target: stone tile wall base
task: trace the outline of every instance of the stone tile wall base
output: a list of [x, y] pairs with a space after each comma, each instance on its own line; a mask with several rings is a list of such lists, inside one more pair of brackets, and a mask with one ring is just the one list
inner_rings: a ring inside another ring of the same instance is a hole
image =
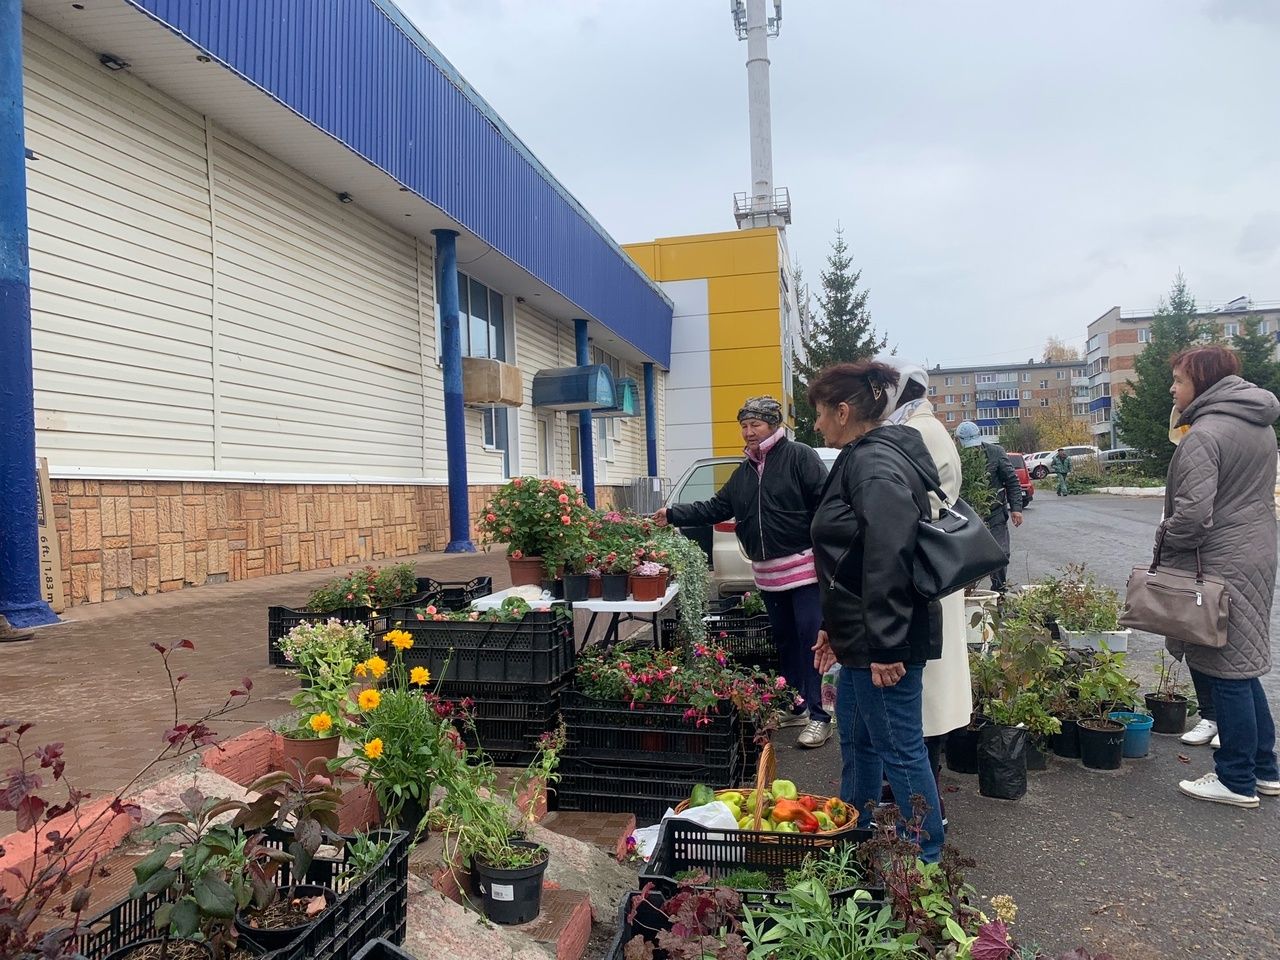
[[[213, 482], [126, 482], [54, 479], [51, 486], [63, 566], [64, 591], [70, 606], [182, 589], [212, 582], [238, 581], [270, 575], [382, 561], [445, 548], [449, 526], [448, 492], [446, 486], [227, 483]], [[498, 487], [494, 484], [470, 486], [470, 510], [473, 523]], [[621, 501], [623, 487], [599, 487], [598, 504], [607, 509]]]

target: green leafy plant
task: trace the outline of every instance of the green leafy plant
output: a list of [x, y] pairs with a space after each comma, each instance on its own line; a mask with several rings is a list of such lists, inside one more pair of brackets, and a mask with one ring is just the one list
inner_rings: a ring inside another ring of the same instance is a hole
[[1153, 695], [1157, 699], [1169, 701], [1182, 697], [1191, 699], [1192, 685], [1181, 677], [1183, 663], [1169, 656], [1165, 649], [1160, 649], [1154, 669], [1157, 679], [1157, 685]]
[[328, 582], [313, 592], [307, 603], [308, 610], [322, 613], [353, 606], [364, 606], [372, 608], [407, 602], [414, 596], [417, 590], [414, 566], [411, 562], [387, 566], [380, 569], [369, 566]]
[[304, 623], [296, 627], [281, 640], [281, 648], [287, 660], [299, 667], [302, 686], [290, 701], [297, 713], [294, 722], [282, 730], [288, 736], [303, 739], [323, 738], [338, 735], [339, 718], [352, 709], [349, 693], [357, 665], [373, 653], [368, 631], [364, 625], [331, 620], [320, 624]]
[[856, 845], [843, 844], [829, 850], [807, 854], [799, 867], [784, 874], [784, 886], [789, 889], [806, 881], [815, 880], [827, 890], [833, 892], [855, 886], [864, 879], [864, 871], [858, 859]]
[[710, 576], [705, 553], [700, 545], [673, 528], [668, 527], [659, 529], [656, 539], [680, 589], [676, 598], [678, 635], [682, 643], [692, 643], [705, 637], [705, 626], [703, 618], [706, 614]]
[[1087, 571], [1084, 564], [1068, 565], [1058, 583], [1057, 598], [1057, 619], [1061, 627], [1075, 632], [1106, 632], [1120, 630], [1118, 618], [1122, 607], [1117, 593], [1114, 589], [1099, 584], [1095, 576]]
[[874, 912], [866, 908], [867, 891], [859, 891], [836, 908], [826, 887], [817, 880], [805, 880], [788, 889], [786, 900], [757, 909], [747, 908], [742, 929], [752, 947], [748, 960], [781, 960], [787, 958], [855, 958], [859, 960], [911, 960], [928, 956], [917, 946], [919, 934], [904, 932], [904, 925], [893, 917], [890, 907], [886, 906]]
[[[444, 610], [432, 605], [414, 609], [415, 618], [419, 621], [500, 623], [517, 622], [523, 620], [526, 615], [532, 611], [532, 606], [528, 601], [517, 595], [505, 598], [497, 609], [482, 611], [467, 609], [452, 611]], [[563, 604], [552, 605], [551, 611], [557, 616], [568, 617], [573, 616]]]
[[1110, 711], [1133, 709], [1138, 684], [1124, 672], [1125, 654], [1119, 652], [1099, 651], [1094, 654], [1092, 664], [1076, 682], [1082, 714], [1098, 720], [1106, 720]]
[[982, 446], [962, 447], [957, 443], [960, 457], [962, 479], [960, 495], [980, 517], [988, 517], [999, 503], [998, 495], [991, 483], [986, 454]]
[[731, 888], [737, 890], [768, 890], [771, 886], [771, 882], [767, 873], [758, 870], [738, 869], [725, 874], [717, 879], [716, 885]]
[[759, 591], [749, 591], [743, 594], [741, 605], [744, 615], [749, 618], [766, 615], [767, 610], [763, 596]]
[[541, 557], [549, 577], [553, 576], [566, 559], [582, 549], [591, 530], [590, 523], [593, 515], [580, 491], [572, 485], [556, 479], [541, 479], [534, 477], [518, 477], [499, 488], [477, 523], [486, 543], [506, 543], [508, 557], [515, 559]]
[[320, 623], [306, 622], [299, 624], [280, 640], [279, 647], [287, 662], [297, 667], [305, 677], [314, 678], [334, 665], [345, 661], [358, 662], [372, 654], [372, 643], [367, 626], [331, 619]]
[[346, 862], [351, 871], [346, 880], [348, 886], [354, 885], [372, 872], [390, 849], [391, 839], [374, 839], [373, 835], [363, 831], [355, 834], [346, 845]]

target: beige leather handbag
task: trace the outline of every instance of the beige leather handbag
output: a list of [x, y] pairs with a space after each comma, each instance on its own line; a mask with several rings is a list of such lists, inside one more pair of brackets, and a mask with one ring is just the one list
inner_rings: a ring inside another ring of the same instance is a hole
[[1219, 577], [1204, 574], [1198, 549], [1196, 553], [1197, 570], [1193, 573], [1164, 566], [1159, 564], [1165, 531], [1162, 525], [1157, 536], [1152, 563], [1147, 567], [1134, 567], [1128, 582], [1125, 607], [1119, 619], [1123, 626], [1173, 638], [1188, 643], [1215, 648], [1226, 646], [1230, 603], [1225, 581]]

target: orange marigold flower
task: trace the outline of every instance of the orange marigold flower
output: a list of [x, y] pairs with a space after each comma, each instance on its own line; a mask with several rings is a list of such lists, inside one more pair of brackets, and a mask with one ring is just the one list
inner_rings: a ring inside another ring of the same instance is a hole
[[385, 635], [385, 640], [397, 649], [402, 651], [411, 648], [414, 642], [412, 635], [408, 632], [403, 630], [392, 630]]
[[358, 704], [360, 709], [367, 712], [377, 708], [380, 704], [381, 700], [381, 696], [380, 692], [374, 689], [368, 689], [360, 692], [358, 698]]
[[424, 667], [418, 666], [412, 668], [410, 672], [410, 682], [416, 685], [425, 686], [429, 683], [431, 678], [429, 670]]
[[380, 678], [384, 676], [388, 666], [386, 661], [376, 654], [365, 661], [365, 665], [371, 675], [375, 678]]
[[379, 738], [375, 738], [365, 744], [363, 749], [367, 758], [372, 759], [377, 759], [381, 757], [383, 753], [383, 741]]
[[324, 733], [329, 731], [333, 725], [331, 716], [326, 711], [310, 716], [309, 725], [312, 730], [317, 733]]
[[365, 678], [368, 674], [368, 669], [365, 663], [361, 662], [355, 666], [354, 671], [355, 676], [359, 678]]

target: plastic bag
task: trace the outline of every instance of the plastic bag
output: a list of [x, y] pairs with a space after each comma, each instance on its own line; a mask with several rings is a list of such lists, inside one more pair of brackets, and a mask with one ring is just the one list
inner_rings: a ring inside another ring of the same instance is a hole
[[[719, 800], [704, 805], [688, 809], [678, 814], [670, 807], [662, 820], [679, 819], [699, 824], [704, 827], [727, 830], [738, 830], [738, 824], [728, 806]], [[638, 829], [633, 834], [637, 843], [637, 853], [647, 859], [656, 846], [662, 823], [649, 827]], [[723, 840], [724, 834], [708, 834], [709, 838]]]
[[821, 679], [821, 701], [823, 709], [830, 714], [834, 713], [837, 697], [837, 687], [841, 665], [837, 663], [824, 673]]
[[1027, 743], [1027, 731], [1022, 728], [988, 724], [979, 732], [978, 747], [978, 771], [980, 795], [997, 799], [1014, 800], [1020, 799], [1026, 792], [1027, 784], [1026, 747]]

